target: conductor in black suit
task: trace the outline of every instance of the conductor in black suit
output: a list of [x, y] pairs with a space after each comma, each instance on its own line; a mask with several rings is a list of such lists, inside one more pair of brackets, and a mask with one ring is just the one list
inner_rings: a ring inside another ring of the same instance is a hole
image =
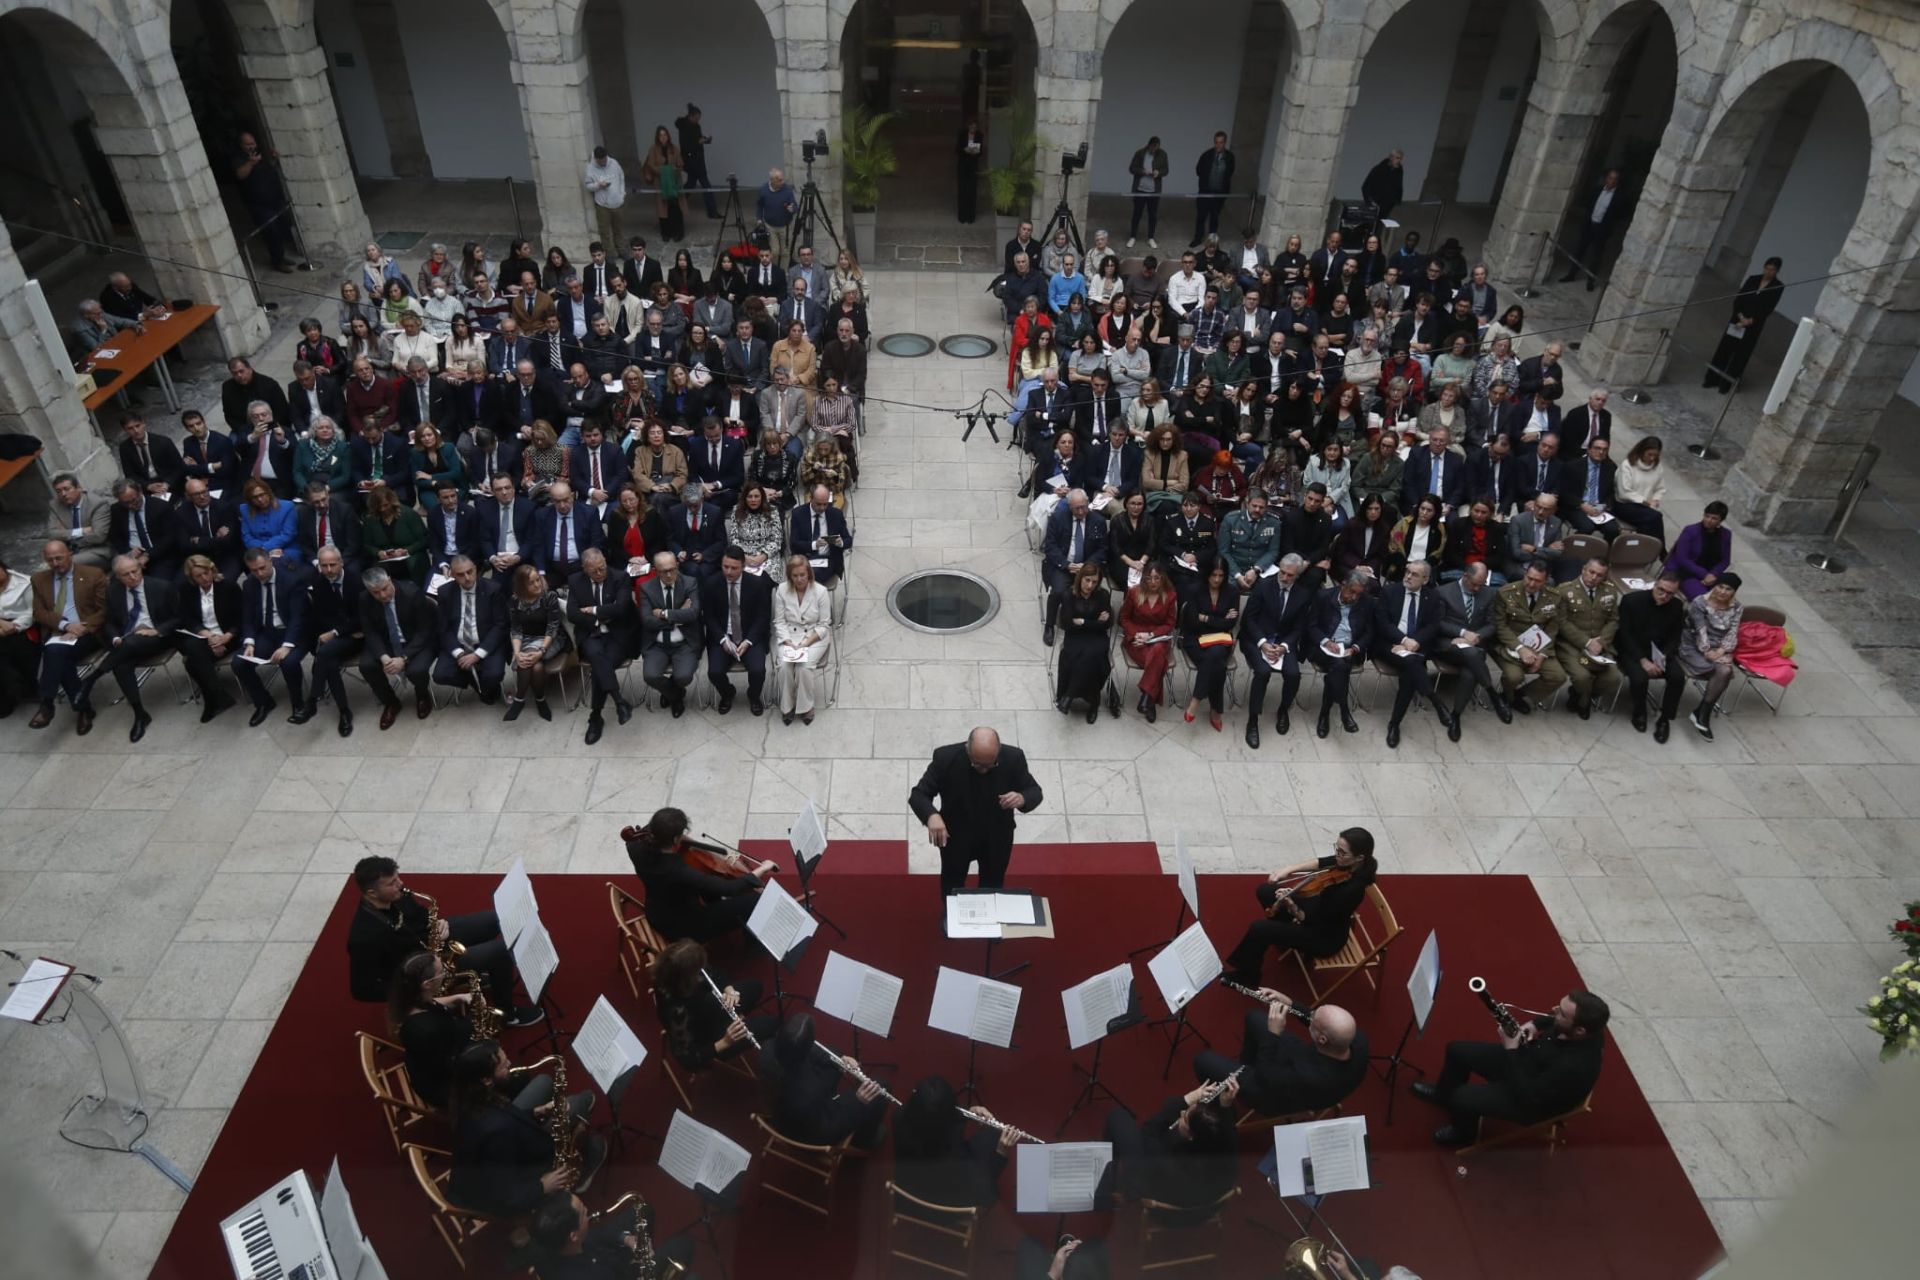
[[1042, 790], [1029, 771], [1023, 751], [1002, 745], [997, 730], [983, 726], [974, 729], [966, 742], [937, 748], [924, 775], [909, 794], [909, 807], [926, 828], [932, 845], [941, 850], [941, 888], [948, 895], [963, 887], [971, 863], [980, 863], [979, 886], [984, 889], [1003, 888], [1016, 825], [1015, 812], [1032, 812], [1042, 801]]

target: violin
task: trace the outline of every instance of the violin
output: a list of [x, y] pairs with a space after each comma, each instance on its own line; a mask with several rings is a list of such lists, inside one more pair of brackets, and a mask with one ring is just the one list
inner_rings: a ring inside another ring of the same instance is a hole
[[1279, 893], [1268, 912], [1269, 919], [1283, 909], [1297, 922], [1304, 921], [1304, 914], [1295, 900], [1304, 897], [1314, 897], [1331, 888], [1345, 883], [1352, 878], [1353, 869], [1334, 867], [1315, 872], [1300, 883]]

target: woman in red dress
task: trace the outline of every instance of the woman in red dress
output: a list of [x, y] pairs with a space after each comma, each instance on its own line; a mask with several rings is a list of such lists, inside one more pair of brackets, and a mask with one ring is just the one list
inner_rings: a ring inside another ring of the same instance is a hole
[[1142, 573], [1140, 583], [1125, 594], [1120, 618], [1123, 640], [1122, 652], [1126, 661], [1141, 670], [1138, 686], [1140, 691], [1139, 710], [1150, 723], [1156, 719], [1158, 705], [1163, 701], [1165, 679], [1171, 656], [1171, 641], [1149, 642], [1152, 638], [1170, 636], [1176, 627], [1177, 599], [1159, 562], [1149, 562]]

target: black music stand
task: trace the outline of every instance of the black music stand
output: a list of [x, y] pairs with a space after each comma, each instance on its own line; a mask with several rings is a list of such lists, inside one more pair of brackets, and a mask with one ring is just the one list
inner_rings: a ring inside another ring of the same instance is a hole
[[729, 1273], [718, 1237], [717, 1222], [720, 1218], [738, 1215], [741, 1210], [741, 1198], [746, 1174], [744, 1171], [733, 1179], [725, 1190], [718, 1192], [697, 1184], [693, 1190], [700, 1204], [700, 1214], [674, 1236], [689, 1234], [697, 1228], [713, 1252], [716, 1267], [722, 1280], [728, 1280]]
[[631, 1134], [638, 1138], [649, 1139], [664, 1144], [664, 1136], [624, 1121], [621, 1116], [622, 1104], [633, 1084], [640, 1067], [635, 1065], [620, 1075], [606, 1092], [606, 1097], [613, 1120], [612, 1141], [616, 1151], [625, 1153], [625, 1135]]
[[1402, 1066], [1420, 1076], [1426, 1076], [1425, 1069], [1404, 1059], [1404, 1052], [1409, 1040], [1416, 1030], [1417, 1016], [1411, 1015], [1392, 1053], [1370, 1055], [1369, 1064], [1384, 1062], [1388, 1064], [1381, 1076], [1387, 1088], [1389, 1099], [1386, 1114], [1386, 1122], [1391, 1126], [1394, 1122], [1394, 1107], [1397, 1096], [1397, 1078]]
[[1421, 1000], [1416, 993], [1416, 983], [1420, 982], [1431, 958], [1431, 989], [1427, 994], [1427, 1012], [1430, 1017], [1432, 995], [1437, 992], [1442, 975], [1437, 942], [1437, 931], [1430, 931], [1408, 980], [1408, 988], [1412, 1006], [1409, 1019], [1393, 1051], [1389, 1054], [1370, 1055], [1368, 1063], [1384, 1062], [1388, 1065], [1381, 1074], [1388, 1091], [1387, 1124], [1393, 1125], [1398, 1075], [1403, 1066], [1421, 1076], [1427, 1075], [1423, 1068], [1404, 1059], [1404, 1049], [1416, 1031], [1424, 1035], [1425, 1018], [1421, 1016]]
[[1096, 1041], [1091, 1068], [1083, 1067], [1077, 1062], [1071, 1064], [1073, 1069], [1086, 1077], [1080, 1092], [1056, 1132], [1056, 1142], [1064, 1135], [1075, 1115], [1085, 1107], [1102, 1098], [1115, 1103], [1130, 1115], [1136, 1114], [1115, 1092], [1100, 1079], [1102, 1055], [1107, 1036], [1143, 1023], [1146, 1018], [1140, 1007], [1137, 986], [1129, 979], [1127, 1009], [1107, 1023], [1106, 1034]]
[[811, 879], [825, 853], [809, 861], [802, 859], [796, 852], [795, 859], [796, 867], [802, 892], [797, 898], [803, 908], [818, 922], [830, 928], [845, 942], [849, 937], [844, 929], [818, 909], [815, 904], [815, 892], [811, 886]]

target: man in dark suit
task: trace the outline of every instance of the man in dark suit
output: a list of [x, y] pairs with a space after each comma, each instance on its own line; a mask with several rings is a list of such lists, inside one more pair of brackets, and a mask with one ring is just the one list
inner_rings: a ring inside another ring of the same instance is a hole
[[181, 447], [185, 476], [205, 479], [214, 487], [223, 489], [239, 484], [238, 470], [233, 442], [226, 433], [212, 429], [199, 410], [185, 410], [182, 415], [182, 423], [187, 433]]
[[150, 575], [169, 579], [177, 577], [180, 557], [174, 512], [165, 501], [149, 497], [139, 485], [123, 478], [113, 485], [115, 504], [109, 517], [109, 545], [115, 555], [135, 554], [141, 561], [144, 572]]
[[1140, 489], [1145, 450], [1138, 440], [1127, 434], [1123, 428], [1115, 434], [1112, 442], [1092, 446], [1081, 456], [1084, 460], [1082, 472], [1086, 486], [1092, 491], [1106, 493], [1115, 503], [1125, 495]]
[[475, 427], [467, 440], [459, 446], [459, 451], [472, 491], [477, 499], [484, 500], [492, 494], [494, 476], [504, 475], [514, 481], [516, 489], [520, 472], [520, 449], [510, 440], [501, 440], [489, 426]]
[[289, 432], [265, 405], [257, 403], [249, 409], [250, 420], [243, 430], [232, 436], [236, 474], [228, 478], [224, 487], [237, 498], [245, 476], [257, 475], [268, 483], [277, 498], [285, 502], [293, 497], [293, 446]]
[[996, 890], [1004, 886], [1016, 825], [1015, 813], [1031, 813], [1043, 800], [1041, 788], [1029, 771], [1023, 751], [1003, 745], [994, 728], [975, 727], [965, 742], [937, 747], [924, 774], [909, 794], [909, 808], [926, 828], [931, 843], [941, 851], [941, 892], [949, 895], [964, 887], [971, 863], [979, 861], [979, 888]]
[[1530, 453], [1521, 450], [1519, 470], [1521, 482], [1519, 496], [1524, 504], [1544, 493], [1558, 495], [1565, 483], [1565, 465], [1559, 456], [1559, 436], [1552, 431], [1540, 436]]
[[1777, 307], [1785, 286], [1777, 278], [1784, 261], [1778, 257], [1769, 257], [1759, 273], [1746, 278], [1731, 307], [1728, 326], [1719, 340], [1703, 381], [1703, 386], [1718, 389], [1722, 395], [1729, 393], [1743, 372], [1757, 346], [1766, 323]]
[[661, 282], [664, 277], [660, 263], [648, 256], [646, 240], [636, 236], [630, 240], [630, 253], [620, 268], [626, 280], [629, 292], [640, 298], [651, 298], [654, 285]]
[[816, 580], [828, 588], [844, 574], [846, 553], [853, 547], [853, 539], [842, 512], [832, 505], [830, 490], [824, 485], [815, 485], [808, 495], [808, 501], [795, 506], [789, 521], [788, 553], [808, 556], [813, 568]]
[[[1075, 405], [1072, 395], [1059, 384], [1058, 370], [1050, 365], [1043, 373], [1040, 385], [1029, 392], [1018, 427], [1028, 453], [1037, 460], [1050, 456], [1058, 431], [1070, 429], [1074, 416]], [[1027, 497], [1031, 487], [1023, 487], [1020, 497]]]
[[559, 392], [559, 384], [564, 383], [567, 368], [580, 357], [580, 349], [561, 328], [560, 318], [556, 312], [549, 312], [543, 318], [538, 332], [533, 335], [529, 359], [535, 366], [542, 381]]
[[1688, 678], [1678, 656], [1685, 622], [1686, 602], [1681, 595], [1681, 574], [1675, 569], [1663, 569], [1650, 590], [1627, 593], [1620, 602], [1618, 628], [1615, 635], [1616, 656], [1628, 684], [1633, 728], [1641, 733], [1647, 731], [1647, 682], [1660, 678], [1664, 684], [1654, 736], [1657, 742], [1667, 743], [1672, 719], [1676, 719]]
[[260, 377], [246, 358], [236, 356], [227, 361], [231, 377], [221, 385], [222, 412], [229, 430], [236, 440], [248, 430], [250, 405], [255, 401], [263, 402], [270, 408], [272, 422], [285, 424], [289, 420], [288, 403], [280, 387], [269, 379]]
[[261, 680], [260, 667], [268, 662], [279, 667], [294, 711], [305, 705], [303, 663], [306, 653], [305, 613], [307, 600], [297, 575], [257, 547], [246, 554], [246, 574], [241, 593], [241, 628], [230, 668], [255, 707], [249, 726], [258, 727], [277, 706]]
[[496, 582], [480, 576], [475, 561], [467, 554], [454, 555], [446, 569], [452, 581], [442, 585], [434, 601], [439, 623], [440, 648], [432, 669], [432, 683], [453, 688], [475, 688], [483, 705], [492, 705], [498, 699], [510, 651], [506, 591]]
[[514, 568], [530, 554], [533, 532], [534, 506], [530, 500], [516, 494], [512, 479], [507, 474], [496, 474], [492, 483], [492, 496], [474, 504], [477, 538], [482, 568], [503, 583], [510, 577]]
[[338, 711], [338, 736], [347, 737], [352, 734], [353, 720], [342, 673], [345, 664], [355, 656], [362, 644], [360, 605], [363, 588], [359, 576], [348, 572], [339, 546], [324, 546], [314, 556], [315, 573], [307, 581], [306, 625], [313, 655], [309, 701], [289, 717], [291, 723], [305, 723], [316, 716], [319, 690], [327, 689]]
[[1402, 719], [1417, 697], [1430, 698], [1442, 723], [1452, 732], [1452, 714], [1437, 696], [1428, 662], [1438, 644], [1444, 613], [1428, 589], [1431, 567], [1424, 561], [1416, 560], [1408, 564], [1401, 582], [1388, 585], [1381, 594], [1372, 654], [1374, 660], [1397, 674], [1398, 682], [1386, 737], [1389, 749], [1398, 749]]
[[[1203, 371], [1205, 358], [1193, 345], [1194, 335], [1191, 325], [1181, 324], [1177, 330], [1175, 343], [1161, 354], [1155, 373], [1169, 397], [1185, 390], [1197, 380]], [[1029, 396], [1029, 405], [1034, 404], [1033, 394]]]
[[[142, 701], [138, 675], [141, 665], [161, 659], [177, 647], [176, 629], [180, 626], [177, 589], [172, 583], [146, 575], [137, 556], [121, 555], [113, 561], [113, 582], [106, 587], [104, 627], [100, 633], [107, 654], [79, 684], [75, 707], [90, 722], [95, 713], [90, 696], [94, 685], [111, 674], [135, 716], [128, 741], [140, 742], [153, 718]], [[203, 645], [196, 645], [197, 652], [187, 664], [190, 676], [204, 699], [203, 724], [232, 705], [232, 700], [219, 690], [210, 656]]]
[[[649, 387], [656, 398], [662, 394], [666, 374], [677, 355], [677, 344], [664, 328], [664, 316], [659, 308], [649, 308], [640, 327], [630, 340], [629, 362], [641, 368], [647, 377]], [[755, 345], [764, 358], [771, 356], [765, 344], [756, 341]]]
[[316, 563], [320, 549], [328, 544], [336, 547], [349, 571], [357, 573], [361, 565], [362, 538], [360, 517], [350, 502], [333, 493], [324, 479], [309, 480], [305, 501], [296, 514], [296, 533], [304, 563]]
[[1461, 735], [1461, 716], [1477, 685], [1487, 691], [1492, 708], [1503, 723], [1511, 723], [1512, 715], [1488, 655], [1494, 643], [1497, 590], [1491, 585], [1489, 568], [1484, 561], [1468, 564], [1459, 578], [1430, 591], [1440, 613], [1437, 641], [1429, 657], [1465, 677], [1457, 681], [1448, 729], [1449, 740], [1458, 742]]
[[1328, 233], [1322, 247], [1309, 256], [1309, 277], [1313, 290], [1313, 296], [1325, 305], [1338, 290], [1344, 261], [1348, 255], [1343, 247], [1341, 233], [1337, 230]]
[[771, 644], [772, 582], [768, 576], [745, 574], [745, 553], [737, 546], [728, 546], [722, 554], [720, 575], [708, 577], [699, 588], [707, 647], [709, 680], [718, 694], [718, 711], [725, 715], [734, 704], [735, 692], [728, 674], [737, 661], [747, 672], [749, 708], [756, 717], [764, 713], [763, 691], [768, 650]]
[[772, 250], [762, 247], [758, 253], [758, 262], [746, 268], [748, 292], [768, 300], [770, 305], [776, 304], [787, 292], [785, 274], [781, 268], [774, 264]]
[[614, 701], [618, 722], [624, 726], [632, 717], [632, 707], [622, 696], [618, 674], [620, 666], [632, 657], [637, 648], [637, 618], [630, 579], [624, 569], [610, 567], [603, 551], [597, 548], [583, 552], [580, 570], [568, 580], [567, 612], [578, 647], [580, 661], [592, 674], [593, 697], [585, 739], [586, 746], [598, 743], [604, 730], [603, 710], [609, 697]]
[[1615, 500], [1616, 464], [1609, 459], [1609, 443], [1603, 438], [1595, 441], [1586, 449], [1584, 456], [1576, 456], [1564, 464], [1559, 495], [1559, 507], [1572, 529], [1583, 534], [1604, 533], [1609, 536], [1620, 531], [1618, 521], [1608, 521], [1604, 529], [1599, 518], [1608, 512]]
[[617, 445], [605, 439], [605, 429], [598, 419], [589, 419], [581, 426], [581, 442], [569, 452], [569, 472], [572, 488], [603, 519], [614, 494], [627, 479], [628, 467]]
[[1506, 520], [1522, 499], [1525, 488], [1520, 463], [1514, 456], [1511, 438], [1503, 433], [1496, 433], [1489, 438], [1485, 446], [1468, 458], [1468, 492], [1488, 498], [1495, 519]]
[[1409, 455], [1404, 465], [1401, 512], [1414, 512], [1421, 498], [1430, 494], [1437, 495], [1442, 501], [1442, 515], [1455, 511], [1465, 502], [1467, 491], [1467, 465], [1464, 457], [1451, 451], [1451, 430], [1443, 425], [1435, 425], [1430, 431], [1426, 444]]
[[1075, 432], [1082, 455], [1097, 446], [1104, 446], [1113, 435], [1124, 436], [1127, 431], [1122, 414], [1122, 401], [1106, 369], [1102, 367], [1094, 371], [1089, 382], [1076, 387], [1074, 396]]
[[494, 431], [501, 440], [522, 439], [535, 420], [545, 420], [558, 430], [564, 419], [562, 404], [556, 392], [538, 377], [535, 364], [528, 358], [517, 363], [514, 380], [503, 388], [498, 400]]
[[605, 388], [589, 371], [586, 364], [576, 359], [570, 364], [567, 379], [560, 391], [565, 430], [561, 432], [561, 444], [570, 448], [578, 443], [578, 432], [587, 420], [603, 420], [608, 410], [610, 398]]
[[[486, 366], [489, 375], [504, 384], [512, 381], [521, 362], [532, 360], [534, 353], [532, 336], [521, 332], [517, 321], [509, 316], [502, 320], [498, 331], [486, 344]], [[548, 364], [536, 367], [552, 367]]]
[[600, 521], [576, 503], [571, 486], [565, 480], [557, 480], [549, 490], [550, 504], [535, 514], [530, 535], [532, 561], [551, 582], [564, 583], [579, 568], [582, 552], [600, 547], [604, 536]]
[[289, 409], [289, 422], [296, 434], [304, 435], [310, 432], [313, 419], [320, 416], [332, 418], [338, 424], [348, 420], [345, 398], [335, 379], [322, 376], [306, 361], [296, 361], [293, 365], [294, 378], [287, 384], [286, 396]]
[[1530, 563], [1539, 562], [1548, 567], [1551, 576], [1559, 576], [1564, 541], [1569, 531], [1565, 521], [1557, 516], [1559, 497], [1554, 491], [1544, 491], [1531, 498], [1526, 508], [1508, 523], [1507, 534], [1508, 586]]
[[1090, 510], [1090, 500], [1085, 491], [1077, 488], [1068, 492], [1049, 517], [1043, 543], [1042, 577], [1048, 592], [1044, 617], [1043, 644], [1050, 646], [1055, 642], [1057, 617], [1073, 576], [1083, 564], [1104, 566], [1107, 546], [1107, 522], [1104, 516]]
[[586, 294], [583, 282], [577, 277], [568, 281], [566, 289], [556, 301], [556, 314], [559, 318], [560, 328], [568, 343], [578, 346], [592, 330], [591, 322], [594, 316], [603, 314], [604, 308], [598, 299]]
[[1544, 391], [1550, 401], [1557, 402], [1564, 393], [1565, 370], [1561, 362], [1564, 351], [1563, 344], [1557, 341], [1548, 344], [1540, 354], [1520, 361], [1514, 392], [1516, 398], [1525, 401]]
[[405, 507], [414, 504], [414, 483], [410, 468], [410, 454], [403, 438], [385, 430], [376, 422], [370, 421], [363, 425], [359, 435], [349, 445], [350, 471], [359, 503], [364, 506], [367, 493], [377, 485], [383, 484], [393, 490]]
[[686, 692], [696, 674], [702, 636], [701, 613], [697, 591], [682, 575], [674, 552], [662, 551], [653, 556], [655, 574], [641, 585], [640, 615], [644, 682], [660, 693], [663, 703], [669, 707], [674, 718], [684, 715]]
[[802, 323], [808, 342], [818, 345], [825, 319], [825, 312], [810, 294], [808, 277], [797, 270], [789, 279], [787, 295], [780, 301], [775, 323], [777, 329], [784, 337], [794, 322]]
[[1321, 592], [1307, 618], [1305, 630], [1306, 656], [1323, 675], [1322, 703], [1315, 732], [1322, 738], [1328, 737], [1331, 711], [1338, 705], [1342, 726], [1347, 733], [1357, 733], [1359, 727], [1349, 711], [1350, 674], [1362, 665], [1375, 640], [1375, 612], [1367, 596], [1374, 579], [1363, 571], [1354, 571], [1344, 582]]
[[463, 458], [471, 444], [471, 433], [484, 428], [490, 431], [498, 424], [501, 389], [498, 380], [486, 377], [481, 362], [469, 362], [467, 381], [449, 389], [446, 399], [446, 417], [443, 424], [448, 439], [460, 439]]
[[1250, 1010], [1244, 1015], [1242, 1044], [1237, 1059], [1210, 1048], [1195, 1055], [1195, 1076], [1212, 1084], [1226, 1079], [1244, 1064], [1246, 1069], [1237, 1076], [1237, 1101], [1248, 1104], [1257, 1114], [1268, 1117], [1311, 1112], [1333, 1106], [1348, 1097], [1367, 1078], [1368, 1042], [1350, 1012], [1334, 1004], [1321, 1004], [1312, 1012], [1303, 1037], [1288, 1034], [1290, 996], [1265, 988], [1273, 999], [1265, 1008]]
[[238, 578], [242, 552], [237, 511], [233, 503], [223, 499], [217, 502], [212, 499], [206, 479], [190, 477], [183, 481], [184, 498], [176, 514], [175, 525], [182, 559], [197, 554], [213, 561], [221, 576], [230, 581]]
[[1578, 206], [1581, 212], [1578, 237], [1562, 282], [1571, 282], [1584, 272], [1587, 276], [1587, 290], [1595, 289], [1601, 259], [1616, 227], [1625, 221], [1628, 205], [1620, 184], [1621, 174], [1619, 169], [1608, 169], [1598, 190]]
[[689, 584], [690, 589], [697, 588], [699, 581], [718, 571], [725, 540], [724, 524], [719, 511], [706, 498], [704, 486], [698, 480], [690, 479], [681, 489], [682, 505], [667, 510], [666, 518], [669, 549], [674, 553], [682, 575], [692, 580]]
[[1201, 154], [1195, 163], [1196, 182], [1196, 217], [1192, 245], [1198, 246], [1205, 236], [1218, 232], [1221, 214], [1231, 190], [1235, 167], [1235, 154], [1227, 148], [1227, 133], [1215, 132], [1211, 149]]
[[1595, 440], [1610, 441], [1612, 414], [1606, 407], [1610, 394], [1605, 388], [1596, 388], [1590, 392], [1587, 402], [1563, 414], [1559, 433], [1570, 449], [1584, 452]]
[[1331, 552], [1335, 534], [1331, 522], [1331, 502], [1323, 483], [1313, 482], [1302, 489], [1298, 504], [1287, 509], [1282, 517], [1282, 551], [1299, 555], [1310, 564], [1326, 572], [1331, 572]]
[[402, 707], [392, 681], [402, 677], [414, 687], [416, 716], [425, 720], [434, 709], [428, 678], [438, 643], [438, 620], [431, 603], [415, 583], [394, 581], [385, 570], [375, 567], [361, 575], [365, 591], [359, 602], [359, 628], [365, 641], [358, 668], [383, 709], [379, 725], [383, 731], [391, 728]]
[[753, 334], [752, 322], [744, 316], [736, 319], [733, 336], [724, 344], [723, 361], [725, 375], [729, 381], [756, 393], [768, 383], [770, 351], [767, 344]]
[[177, 447], [171, 439], [151, 434], [144, 418], [136, 412], [122, 417], [123, 438], [118, 451], [122, 474], [140, 484], [149, 494], [165, 498], [172, 494], [176, 500], [185, 471], [185, 464]]
[[432, 373], [423, 358], [416, 356], [407, 361], [406, 375], [399, 385], [397, 422], [401, 433], [409, 433], [423, 423], [431, 423], [437, 427], [450, 417], [450, 387], [441, 379]]
[[[1432, 1134], [1436, 1144], [1457, 1148], [1475, 1142], [1482, 1117], [1490, 1115], [1527, 1126], [1570, 1111], [1592, 1092], [1602, 1067], [1605, 1028], [1611, 1014], [1606, 1001], [1588, 991], [1574, 990], [1562, 998], [1554, 1011], [1518, 1025], [1516, 1037], [1500, 1032], [1500, 1042], [1454, 1041], [1447, 1045], [1442, 1071], [1433, 1083], [1415, 1082], [1413, 1094], [1450, 1110], [1450, 1122]], [[1483, 1077], [1483, 1083], [1471, 1083], [1474, 1074]]]
[[1509, 403], [1509, 390], [1506, 383], [1497, 379], [1489, 384], [1484, 397], [1472, 397], [1464, 402], [1467, 426], [1464, 441], [1470, 452], [1484, 447], [1495, 436], [1504, 434], [1505, 414]]
[[1277, 562], [1277, 573], [1260, 579], [1244, 599], [1239, 642], [1251, 676], [1247, 702], [1248, 714], [1245, 737], [1248, 746], [1257, 749], [1260, 743], [1259, 720], [1271, 675], [1277, 667], [1282, 677], [1282, 693], [1274, 727], [1283, 736], [1290, 728], [1290, 710], [1300, 685], [1301, 634], [1305, 619], [1324, 582], [1324, 573], [1291, 552]]
[[714, 509], [717, 518], [723, 519], [734, 503], [745, 482], [744, 458], [740, 442], [726, 438], [719, 417], [709, 416], [703, 420], [701, 438], [687, 441], [685, 446], [690, 481], [701, 483], [708, 505]]
[[430, 564], [444, 568], [457, 556], [477, 557], [479, 544], [475, 513], [471, 507], [462, 503], [462, 495], [458, 484], [450, 479], [442, 479], [435, 486], [436, 505], [426, 515], [427, 541], [427, 554]]

